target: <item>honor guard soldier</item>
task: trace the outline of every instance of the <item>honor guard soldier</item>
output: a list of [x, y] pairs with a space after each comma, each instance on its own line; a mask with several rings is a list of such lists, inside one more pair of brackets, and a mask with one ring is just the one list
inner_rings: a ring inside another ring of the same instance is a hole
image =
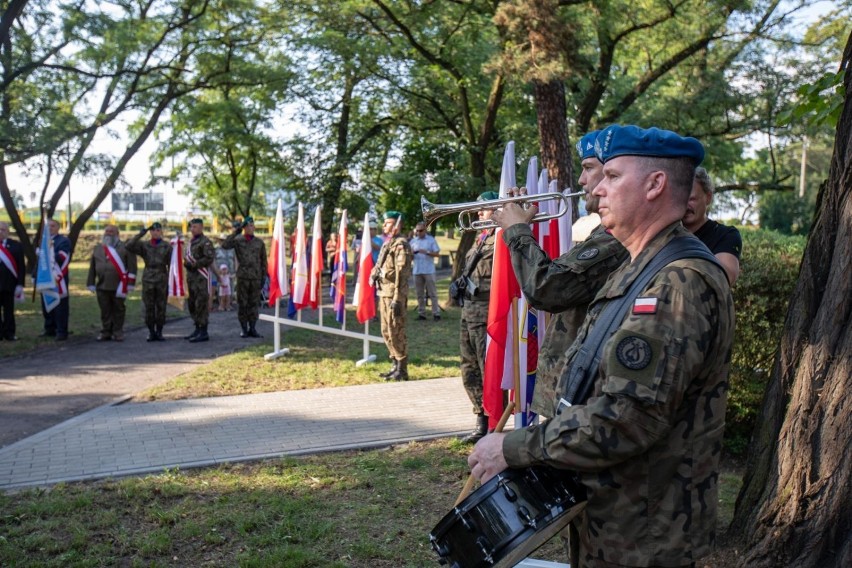
[[403, 381], [408, 379], [407, 365], [408, 359], [406, 329], [407, 299], [412, 267], [413, 254], [409, 243], [402, 234], [403, 215], [397, 211], [387, 211], [384, 217], [383, 232], [387, 238], [379, 253], [378, 260], [371, 275], [371, 281], [375, 283], [380, 301], [381, 331], [392, 360], [392, 366], [390, 372], [380, 375], [387, 380]]
[[[483, 382], [485, 363], [488, 311], [490, 295], [495, 236], [492, 228], [480, 232], [473, 247], [467, 252], [461, 279], [455, 283], [456, 302], [462, 304], [462, 311], [460, 323], [460, 369], [464, 388], [473, 406], [476, 422], [474, 430], [461, 440], [466, 443], [475, 443], [488, 433], [488, 417], [483, 410]], [[496, 200], [500, 195], [493, 190], [479, 194], [477, 201]], [[483, 221], [492, 218], [493, 210], [478, 210], [478, 220]]]
[[720, 453], [725, 414], [727, 379], [734, 324], [733, 301], [726, 274], [711, 252], [681, 224], [696, 170], [705, 153], [700, 142], [665, 130], [613, 125], [597, 136], [596, 152], [604, 167], [604, 178], [595, 189], [602, 223], [627, 250], [631, 259], [612, 273], [595, 297], [569, 353], [557, 387], [559, 399], [553, 419], [508, 433], [489, 434], [478, 442], [468, 461], [474, 476], [485, 482], [507, 467], [523, 468], [536, 464], [553, 466], [571, 476], [576, 472], [587, 493], [587, 505], [580, 518], [580, 565], [586, 567], [690, 567], [712, 550], [715, 533]]
[[[144, 228], [126, 244], [127, 250], [143, 258], [145, 265], [142, 279], [143, 285], [142, 298], [145, 305], [145, 322], [149, 332], [147, 342], [164, 340], [162, 333], [165, 323], [168, 298], [168, 280], [172, 249], [171, 243], [163, 239], [161, 222], [154, 222], [151, 226]], [[150, 232], [150, 239], [142, 241], [143, 236]]]
[[256, 324], [259, 317], [259, 306], [261, 299], [261, 291], [263, 280], [267, 273], [267, 260], [264, 242], [254, 235], [254, 222], [252, 216], [247, 216], [242, 223], [237, 222], [233, 233], [227, 237], [221, 245], [223, 249], [234, 249], [238, 263], [236, 275], [237, 280], [236, 287], [238, 307], [238, 318], [241, 328], [240, 337], [246, 338], [251, 337], [258, 338], [262, 336], [256, 331]]
[[102, 243], [95, 246], [92, 253], [87, 280], [87, 288], [96, 294], [101, 316], [102, 327], [96, 341], [105, 341], [114, 340], [120, 342], [124, 340], [125, 304], [126, 297], [134, 288], [136, 279], [137, 263], [136, 255], [128, 251], [120, 239], [117, 225], [105, 225]]
[[190, 229], [191, 239], [187, 247], [184, 260], [188, 290], [188, 304], [191, 317], [195, 325], [195, 331], [184, 338], [192, 342], [203, 342], [209, 340], [208, 330], [209, 304], [211, 284], [211, 267], [215, 259], [215, 249], [210, 239], [203, 234], [203, 221], [199, 218], [195, 218], [190, 221]]

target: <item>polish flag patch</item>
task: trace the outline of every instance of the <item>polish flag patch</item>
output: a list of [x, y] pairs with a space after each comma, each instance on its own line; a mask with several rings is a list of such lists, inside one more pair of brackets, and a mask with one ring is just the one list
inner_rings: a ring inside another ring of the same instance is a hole
[[655, 314], [657, 311], [658, 299], [649, 297], [647, 298], [637, 298], [634, 302], [632, 314]]

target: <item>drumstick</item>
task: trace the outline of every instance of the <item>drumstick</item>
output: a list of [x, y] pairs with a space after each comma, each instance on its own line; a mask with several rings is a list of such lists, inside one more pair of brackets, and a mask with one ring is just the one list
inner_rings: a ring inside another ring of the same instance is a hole
[[[459, 496], [454, 504], [454, 507], [459, 505], [471, 493], [474, 484], [476, 480], [473, 474], [471, 472]], [[514, 408], [514, 401], [509, 401], [499, 421], [494, 430], [497, 433], [501, 432], [512, 413]]]

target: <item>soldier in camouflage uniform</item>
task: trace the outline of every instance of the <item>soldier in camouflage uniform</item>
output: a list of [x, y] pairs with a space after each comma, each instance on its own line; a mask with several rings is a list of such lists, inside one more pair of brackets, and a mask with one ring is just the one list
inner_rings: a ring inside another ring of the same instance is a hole
[[259, 307], [263, 282], [267, 274], [267, 259], [264, 244], [262, 240], [254, 236], [254, 226], [253, 217], [247, 216], [242, 223], [237, 224], [234, 232], [225, 239], [221, 246], [224, 249], [234, 249], [238, 263], [236, 288], [238, 307], [238, 317], [241, 327], [240, 337], [263, 337], [256, 331], [256, 325], [259, 315]]
[[[491, 218], [503, 229], [502, 235], [510, 252], [512, 264], [522, 290], [531, 306], [552, 313], [539, 353], [536, 372], [536, 381], [531, 410], [546, 418], [552, 417], [557, 381], [566, 361], [567, 350], [573, 342], [585, 317], [588, 306], [609, 275], [628, 258], [627, 250], [600, 225], [592, 231], [589, 237], [566, 253], [551, 261], [539, 245], [529, 226], [529, 221], [536, 214], [536, 209], [522, 209], [518, 204], [507, 204]], [[576, 147], [582, 170], [579, 181], [586, 194], [586, 208], [589, 213], [597, 213], [599, 199], [591, 193], [603, 177], [603, 165], [594, 153], [594, 143], [599, 131], [591, 131], [578, 141]]]
[[[460, 339], [461, 371], [462, 381], [466, 392], [473, 405], [473, 412], [476, 417], [475, 429], [461, 440], [466, 443], [475, 443], [488, 433], [488, 417], [483, 410], [483, 382], [485, 363], [486, 335], [495, 238], [493, 230], [483, 230], [477, 237], [476, 242], [467, 253], [462, 274], [470, 274], [469, 278], [475, 288], [475, 293], [465, 293], [460, 324]], [[489, 191], [481, 194], [476, 201], [494, 200], [500, 196], [497, 192]], [[482, 221], [492, 218], [493, 210], [480, 210], [477, 217]], [[479, 257], [474, 266], [475, 256]]]
[[[168, 278], [172, 249], [171, 244], [162, 238], [162, 225], [158, 222], [154, 222], [150, 227], [144, 228], [125, 245], [127, 250], [143, 258], [145, 262], [145, 267], [142, 280], [143, 288], [142, 296], [146, 311], [145, 322], [149, 330], [147, 341], [164, 341], [162, 333], [165, 322], [168, 297]], [[140, 240], [150, 231], [152, 239], [145, 241]]]
[[[716, 262], [698, 257], [673, 261], [658, 271], [626, 310], [613, 335], [603, 340], [604, 350], [589, 399], [560, 404], [552, 420], [507, 434], [490, 434], [478, 443], [468, 460], [474, 475], [484, 481], [505, 468], [544, 464], [578, 472], [589, 498], [581, 519], [581, 567], [688, 567], [710, 552], [714, 543], [718, 488], [718, 463], [722, 446], [728, 371], [734, 324], [733, 301], [725, 273]], [[568, 356], [569, 366], [581, 348], [596, 349], [584, 343], [605, 306], [619, 299], [647, 264], [674, 238], [694, 239], [681, 223], [696, 167], [704, 157], [703, 146], [696, 140], [665, 131], [627, 126], [611, 126], [598, 137], [598, 156], [604, 164], [604, 180], [597, 186], [602, 222], [627, 249], [632, 260], [613, 273], [595, 298]], [[560, 379], [559, 390], [567, 386], [567, 379]]]
[[371, 281], [375, 283], [380, 301], [381, 331], [392, 360], [392, 367], [390, 372], [381, 375], [387, 380], [408, 381], [407, 364], [408, 359], [406, 330], [407, 298], [412, 268], [413, 253], [409, 243], [402, 235], [402, 213], [395, 211], [388, 211], [385, 215], [383, 230], [387, 239], [380, 250], [377, 263], [371, 274]]
[[209, 340], [208, 329], [209, 308], [208, 304], [210, 293], [211, 277], [210, 270], [215, 258], [215, 251], [212, 242], [203, 233], [203, 221], [199, 218], [190, 220], [190, 232], [192, 237], [186, 249], [184, 264], [186, 271], [187, 286], [189, 291], [188, 300], [189, 311], [195, 325], [195, 331], [184, 338], [192, 342], [203, 342]]

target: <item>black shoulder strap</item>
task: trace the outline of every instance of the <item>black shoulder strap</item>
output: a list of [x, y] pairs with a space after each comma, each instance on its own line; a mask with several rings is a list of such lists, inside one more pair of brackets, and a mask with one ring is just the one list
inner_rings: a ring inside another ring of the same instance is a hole
[[610, 338], [624, 318], [626, 312], [655, 275], [667, 265], [683, 258], [700, 258], [710, 261], [722, 269], [719, 262], [702, 242], [690, 235], [673, 239], [648, 263], [622, 296], [610, 302], [604, 307], [589, 334], [569, 367], [564, 371], [563, 376], [568, 376], [561, 404], [569, 403], [570, 405], [583, 404], [590, 396], [606, 342]]

